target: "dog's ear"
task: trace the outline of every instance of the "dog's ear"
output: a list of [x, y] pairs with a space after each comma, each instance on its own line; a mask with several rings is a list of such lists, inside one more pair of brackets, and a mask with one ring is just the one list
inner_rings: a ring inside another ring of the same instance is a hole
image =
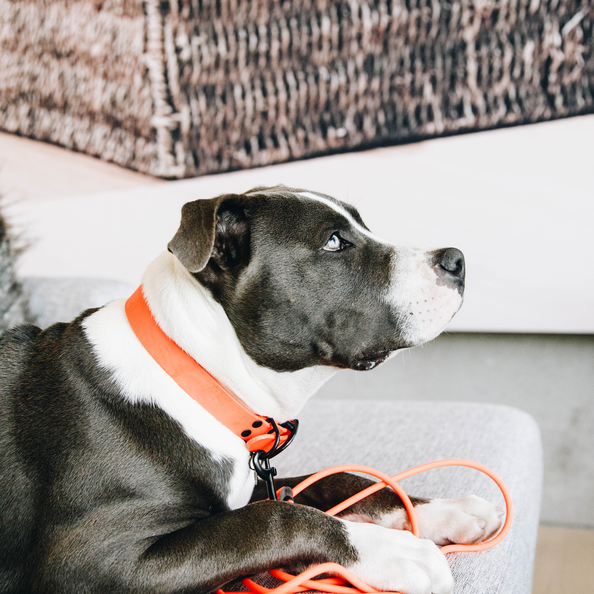
[[226, 195], [207, 200], [202, 199], [187, 203], [182, 208], [181, 222], [178, 231], [169, 243], [168, 248], [190, 272], [197, 273], [203, 270], [212, 258], [219, 268], [224, 269], [237, 265], [247, 256], [246, 252], [249, 248], [249, 228], [244, 208], [244, 199], [237, 195]]

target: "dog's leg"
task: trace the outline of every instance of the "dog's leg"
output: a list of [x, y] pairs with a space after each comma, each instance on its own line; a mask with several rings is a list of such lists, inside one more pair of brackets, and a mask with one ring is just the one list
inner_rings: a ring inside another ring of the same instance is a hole
[[[411, 497], [411, 501], [416, 508], [421, 538], [429, 539], [439, 545], [454, 543], [467, 544], [481, 542], [493, 536], [501, 527], [504, 513], [502, 508], [474, 495], [470, 495], [455, 499], [426, 499]], [[408, 516], [400, 499], [390, 488], [385, 488], [345, 510], [339, 516], [350, 521], [372, 523], [388, 528], [403, 530], [410, 530]], [[326, 511], [374, 483], [368, 479], [347, 473], [340, 473], [325, 478], [315, 483], [296, 497], [296, 502]], [[277, 480], [278, 486], [295, 486], [307, 477], [301, 477]], [[266, 498], [259, 484], [254, 493], [256, 498]]]
[[447, 560], [430, 540], [417, 539], [407, 532], [388, 530], [375, 525], [354, 523], [328, 516], [310, 507], [279, 502], [263, 501], [235, 510], [212, 515], [165, 534], [157, 533], [161, 529], [157, 510], [98, 510], [64, 534], [55, 537], [44, 555], [45, 569], [37, 590], [63, 594], [111, 592], [210, 592], [237, 578], [278, 567], [304, 566], [330, 561], [340, 563], [358, 577], [376, 588], [412, 594], [447, 594], [452, 591], [453, 583]]

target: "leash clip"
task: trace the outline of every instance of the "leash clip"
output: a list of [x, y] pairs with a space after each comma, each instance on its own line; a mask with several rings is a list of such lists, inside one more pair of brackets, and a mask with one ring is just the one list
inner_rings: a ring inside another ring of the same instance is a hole
[[269, 500], [277, 500], [274, 478], [277, 473], [276, 467], [270, 467], [269, 458], [264, 451], [259, 450], [256, 452], [252, 453], [251, 460], [251, 465], [257, 474], [266, 484]]
[[[272, 426], [275, 433], [275, 442], [271, 449], [267, 452], [259, 450], [251, 454], [250, 465], [257, 474], [266, 484], [269, 500], [278, 500], [274, 478], [278, 474], [275, 467], [270, 466], [270, 459], [284, 451], [293, 440], [297, 432], [299, 424], [298, 420], [288, 421], [280, 425], [289, 431], [289, 435], [286, 439], [283, 444], [279, 446], [281, 437], [279, 427], [273, 418], [266, 419]], [[287, 501], [293, 498], [287, 493], [283, 493], [281, 500]]]

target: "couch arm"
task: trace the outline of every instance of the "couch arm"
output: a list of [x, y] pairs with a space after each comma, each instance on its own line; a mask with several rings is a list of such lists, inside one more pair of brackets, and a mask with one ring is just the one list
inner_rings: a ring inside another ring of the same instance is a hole
[[89, 308], [99, 307], [114, 299], [128, 297], [137, 288], [128, 283], [112, 280], [89, 278], [59, 278], [25, 277], [21, 281], [28, 304], [30, 321], [39, 327], [44, 328], [56, 322], [67, 322], [73, 319], [81, 312]]

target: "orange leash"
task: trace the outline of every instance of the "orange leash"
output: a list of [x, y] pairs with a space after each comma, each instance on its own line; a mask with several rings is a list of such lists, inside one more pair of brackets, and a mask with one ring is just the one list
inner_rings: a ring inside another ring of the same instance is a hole
[[[500, 543], [510, 530], [513, 517], [513, 506], [509, 491], [497, 474], [482, 464], [462, 459], [448, 459], [421, 465], [395, 475], [391, 477], [370, 467], [359, 465], [345, 465], [332, 467], [314, 474], [297, 485], [293, 490], [294, 496], [322, 478], [342, 472], [360, 472], [379, 478], [378, 482], [330, 509], [326, 513], [333, 516], [373, 493], [389, 486], [399, 495], [408, 514], [412, 533], [419, 537], [418, 518], [409, 497], [396, 482], [428, 470], [450, 466], [461, 466], [476, 469], [487, 475], [497, 484], [503, 495], [506, 507], [506, 518], [502, 528], [496, 536], [482, 543], [472, 545], [458, 544], [447, 545], [440, 548], [442, 553], [482, 551], [489, 549]], [[339, 564], [333, 563], [324, 563], [307, 570], [295, 576], [279, 570], [271, 570], [269, 574], [285, 583], [275, 588], [270, 589], [260, 585], [250, 579], [245, 579], [241, 582], [252, 594], [290, 594], [312, 590], [334, 594], [378, 594], [377, 590], [364, 583]], [[329, 573], [339, 577], [313, 580], [316, 576]], [[216, 594], [242, 594], [239, 592], [228, 592], [219, 589]]]

